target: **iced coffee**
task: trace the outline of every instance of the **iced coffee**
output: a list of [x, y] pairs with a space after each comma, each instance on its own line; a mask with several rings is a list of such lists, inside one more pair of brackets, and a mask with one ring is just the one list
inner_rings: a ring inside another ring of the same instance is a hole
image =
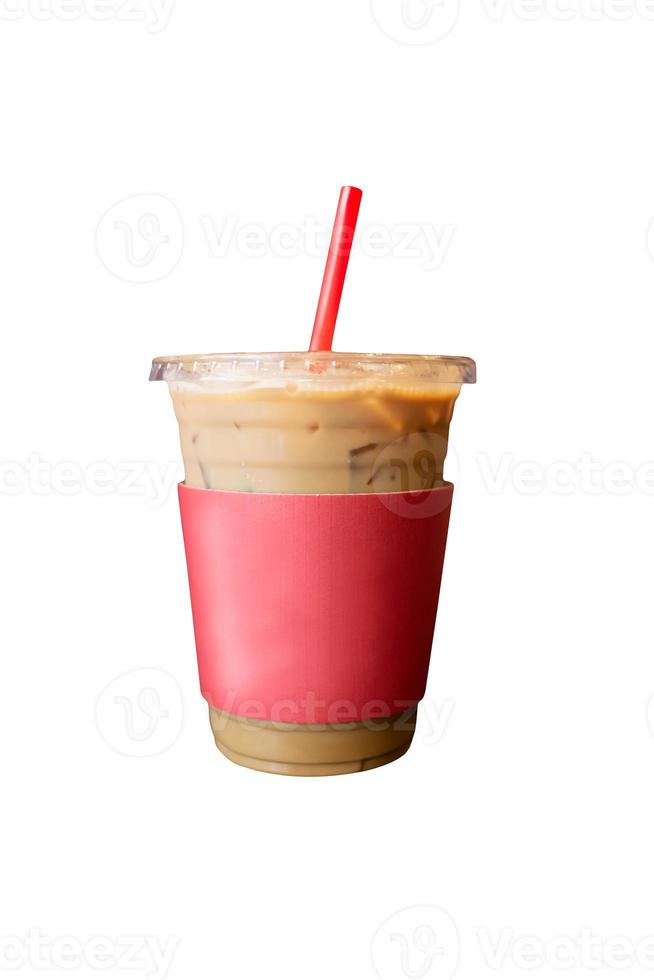
[[[304, 494], [385, 494], [434, 489], [442, 485], [450, 422], [461, 384], [474, 380], [474, 363], [466, 358], [338, 354], [330, 352], [306, 354], [243, 354], [156, 358], [151, 377], [168, 381], [180, 434], [187, 486], [245, 493]], [[387, 719], [387, 724], [293, 726], [262, 720], [256, 722], [209, 707], [217, 747], [234, 761], [266, 771], [314, 775], [356, 771], [384, 764], [407, 750], [415, 725], [415, 711]]]

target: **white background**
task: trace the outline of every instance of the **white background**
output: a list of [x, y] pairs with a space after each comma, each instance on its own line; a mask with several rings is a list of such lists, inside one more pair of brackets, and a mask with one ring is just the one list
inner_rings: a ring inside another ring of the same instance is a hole
[[[651, 374], [654, 267], [647, 240], [654, 209], [654, 10], [643, 0], [531, 0], [523, 6], [483, 0], [402, 6], [400, 0], [199, 2], [76, 5], [75, 0], [0, 0], [2, 329], [2, 665], [0, 720], [2, 755], [0, 967], [16, 976], [161, 977], [142, 947], [145, 940], [171, 950], [170, 980], [430, 978], [650, 976], [653, 948], [635, 944], [654, 933], [652, 827], [654, 758], [651, 636], [653, 467]], [[318, 780], [277, 779], [233, 766], [216, 753], [198, 686], [177, 503], [177, 434], [164, 386], [147, 385], [151, 356], [178, 351], [302, 349], [308, 342], [323, 265], [301, 229], [307, 217], [328, 226], [342, 182], [365, 188], [359, 227], [381, 226], [391, 245], [361, 248], [352, 260], [337, 332], [338, 349], [461, 353], [477, 358], [480, 382], [457, 403], [449, 474], [457, 487], [426, 708], [412, 751], [397, 764], [358, 776]], [[574, 944], [584, 926], [599, 938], [590, 961]], [[295, 247], [283, 256], [271, 231], [295, 228]], [[129, 935], [141, 949], [130, 974], [120, 947]], [[440, 256], [425, 252], [425, 227], [447, 246]], [[215, 244], [228, 218], [247, 231]], [[109, 937], [103, 971], [89, 942]], [[409, 256], [397, 241], [409, 225], [415, 239]], [[155, 493], [153, 473], [167, 478], [168, 493]], [[139, 480], [127, 490], [126, 464]], [[72, 970], [80, 946], [88, 961]], [[502, 940], [496, 959], [483, 949]], [[160, 701], [140, 702], [144, 687]], [[543, 947], [558, 935], [568, 946]]]

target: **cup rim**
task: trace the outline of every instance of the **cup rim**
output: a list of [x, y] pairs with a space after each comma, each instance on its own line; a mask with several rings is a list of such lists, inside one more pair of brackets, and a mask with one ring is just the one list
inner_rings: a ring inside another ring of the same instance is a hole
[[332, 383], [337, 378], [341, 380], [373, 380], [377, 383], [404, 381], [435, 383], [466, 384], [476, 383], [476, 364], [472, 358], [461, 356], [403, 353], [399, 354], [335, 352], [331, 351], [305, 352], [231, 352], [204, 354], [166, 355], [153, 358], [150, 381], [164, 380], [170, 382], [235, 381], [262, 381], [276, 377], [291, 381], [299, 377], [315, 383]]

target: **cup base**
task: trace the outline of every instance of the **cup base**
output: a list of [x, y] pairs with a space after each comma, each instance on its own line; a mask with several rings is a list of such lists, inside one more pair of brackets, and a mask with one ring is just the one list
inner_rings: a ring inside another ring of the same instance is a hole
[[251, 719], [233, 715], [210, 706], [210, 722], [217, 747], [225, 757], [236, 764], [259, 771], [288, 776], [330, 776], [366, 771], [391, 763], [405, 754], [411, 743], [415, 731], [417, 708], [386, 719], [376, 719], [371, 723], [296, 725]]

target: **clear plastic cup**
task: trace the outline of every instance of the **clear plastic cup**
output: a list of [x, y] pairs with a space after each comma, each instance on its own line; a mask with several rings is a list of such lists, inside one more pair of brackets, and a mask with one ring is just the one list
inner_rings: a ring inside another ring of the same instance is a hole
[[[167, 381], [178, 423], [187, 486], [201, 489], [267, 494], [392, 494], [441, 488], [450, 424], [461, 385], [475, 382], [475, 363], [469, 358], [420, 355], [321, 353], [241, 353], [161, 357], [154, 359], [150, 379]], [[211, 722], [218, 747], [236, 762], [266, 771], [315, 775], [357, 771], [390, 762], [408, 749], [415, 725], [415, 711], [409, 720], [389, 718], [386, 725], [322, 725], [290, 726], [263, 719], [255, 723], [210, 705]]]

